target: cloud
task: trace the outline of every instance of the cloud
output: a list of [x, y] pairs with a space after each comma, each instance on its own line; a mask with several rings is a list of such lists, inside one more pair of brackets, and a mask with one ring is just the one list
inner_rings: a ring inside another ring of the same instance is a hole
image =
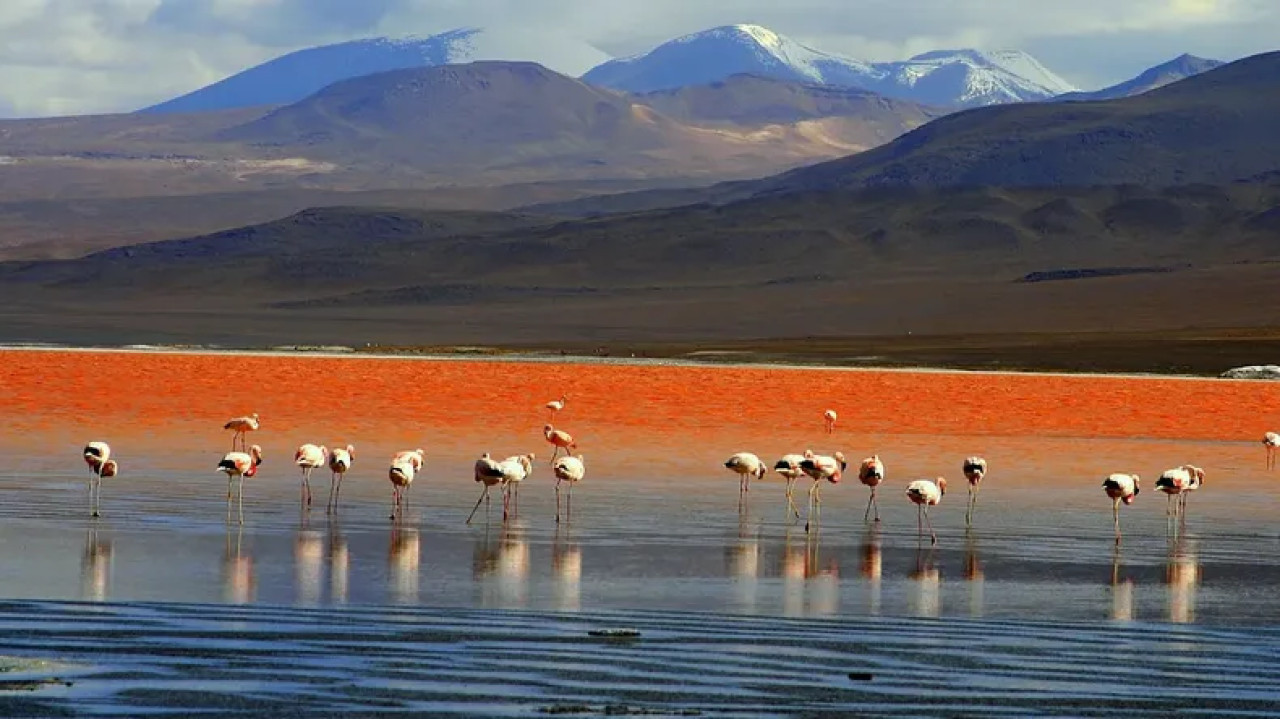
[[898, 59], [930, 49], [964, 47], [1025, 49], [1081, 87], [1096, 87], [1125, 79], [1146, 67], [1185, 52], [1229, 60], [1274, 48], [1280, 35], [1280, 4], [1270, 0], [1073, 0], [1068, 4], [1017, 0], [673, 0], [3, 0], [0, 11], [0, 112], [27, 116], [132, 110], [191, 90], [294, 49], [370, 35], [430, 34], [462, 26], [499, 28], [554, 68], [562, 38], [575, 37], [613, 54], [635, 53], [672, 37], [722, 24], [759, 23], [818, 48], [873, 60]]

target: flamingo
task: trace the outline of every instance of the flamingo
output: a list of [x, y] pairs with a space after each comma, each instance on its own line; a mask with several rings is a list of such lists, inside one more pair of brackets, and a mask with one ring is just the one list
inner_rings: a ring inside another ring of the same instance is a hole
[[962, 466], [962, 470], [969, 483], [969, 494], [966, 512], [966, 526], [971, 526], [972, 515], [976, 508], [980, 483], [987, 472], [987, 463], [985, 459], [979, 456], [972, 456], [965, 459]]
[[548, 421], [552, 421], [554, 418], [556, 413], [563, 410], [567, 401], [567, 394], [562, 394], [560, 399], [547, 402], [544, 406], [549, 410], [549, 416]]
[[328, 464], [331, 471], [331, 484], [329, 500], [327, 511], [337, 512], [341, 482], [352, 465], [354, 457], [354, 446], [349, 444], [344, 448], [335, 448], [329, 453]]
[[1280, 433], [1272, 432], [1265, 432], [1262, 442], [1266, 451], [1267, 465], [1267, 469], [1275, 470], [1276, 465], [1276, 454], [1277, 448], [1280, 448]]
[[804, 473], [800, 466], [805, 458], [803, 454], [786, 454], [774, 464], [774, 470], [786, 479], [786, 487], [785, 491], [788, 507], [788, 515], [798, 519], [800, 514], [793, 500], [794, 484]]
[[937, 538], [928, 515], [928, 506], [938, 505], [945, 493], [946, 482], [944, 478], [938, 477], [936, 481], [924, 480], [917, 480], [910, 483], [906, 490], [906, 495], [918, 508], [918, 531], [922, 534], [921, 515], [931, 534], [931, 544], [937, 544]]
[[107, 442], [91, 441], [83, 449], [83, 458], [90, 470], [89, 485], [89, 497], [92, 517], [100, 517], [100, 510], [101, 479], [113, 477], [118, 473], [118, 463], [110, 458], [111, 450]]
[[227, 497], [228, 507], [227, 522], [231, 520], [232, 481], [238, 477], [238, 499], [239, 523], [243, 525], [243, 497], [244, 477], [254, 477], [263, 460], [261, 447], [255, 444], [249, 448], [249, 452], [231, 452], [225, 455], [217, 466], [217, 471], [227, 474], [228, 478], [228, 490]]
[[571, 514], [571, 492], [574, 485], [583, 479], [585, 472], [584, 458], [582, 454], [562, 457], [553, 463], [553, 472], [557, 480], [555, 487], [557, 508], [556, 513], [556, 520], [557, 524], [561, 521], [560, 504], [560, 482], [568, 482], [567, 494], [565, 504], [565, 514], [566, 520]]
[[811, 526], [820, 521], [820, 489], [821, 483], [824, 479], [833, 484], [841, 481], [843, 472], [847, 467], [847, 463], [842, 452], [837, 451], [833, 456], [817, 455], [810, 450], [806, 450], [804, 459], [801, 463], [801, 468], [814, 482], [809, 492], [809, 500], [808, 517], [805, 528], [807, 533]]
[[256, 431], [260, 428], [259, 416], [256, 412], [250, 415], [233, 418], [224, 425], [224, 430], [234, 430], [232, 448], [234, 452], [236, 448], [236, 438], [240, 440], [242, 450], [245, 450], [246, 433], [250, 431]]
[[576, 444], [572, 436], [568, 433], [562, 430], [557, 430], [550, 424], [545, 424], [543, 432], [545, 439], [555, 447], [551, 459], [553, 464], [560, 450], [564, 449], [567, 455], [569, 449], [576, 448]]
[[827, 409], [824, 413], [825, 430], [828, 435], [833, 433], [837, 418], [837, 412], [832, 409]]
[[420, 448], [415, 450], [407, 450], [396, 453], [392, 458], [388, 473], [389, 479], [393, 486], [393, 505], [390, 517], [393, 521], [402, 514], [405, 498], [405, 494], [413, 482], [417, 473], [421, 470], [425, 460], [425, 451]]
[[504, 478], [503, 470], [499, 462], [494, 461], [486, 451], [476, 462], [474, 469], [475, 482], [483, 484], [483, 491], [466, 522], [469, 525], [483, 500], [488, 508], [490, 490], [493, 486], [501, 484]]
[[885, 480], [885, 468], [877, 454], [863, 460], [860, 466], [858, 477], [859, 481], [870, 488], [870, 495], [867, 507], [864, 513], [864, 522], [866, 522], [873, 506], [875, 510], [874, 522], [880, 522], [876, 497], [877, 487]]
[[724, 462], [724, 466], [740, 476], [740, 510], [744, 495], [749, 492], [750, 478], [753, 476], [757, 478], [763, 478], [767, 471], [766, 465], [757, 455], [747, 452], [737, 452]]
[[1133, 503], [1140, 490], [1140, 482], [1138, 474], [1113, 473], [1102, 484], [1107, 496], [1113, 499], [1113, 509], [1115, 533], [1115, 542], [1117, 546], [1121, 543], [1121, 533], [1119, 519], [1119, 509], [1122, 502], [1127, 505]]
[[521, 482], [532, 474], [533, 468], [532, 462], [535, 457], [533, 453], [525, 455], [516, 455], [505, 458], [499, 465], [503, 473], [504, 497], [504, 522], [508, 516], [508, 508], [513, 513], [518, 510], [518, 489]]
[[306, 507], [310, 507], [312, 499], [309, 481], [314, 469], [327, 465], [329, 461], [329, 450], [324, 445], [304, 444], [299, 446], [295, 453], [295, 464], [301, 469], [302, 479], [302, 489], [303, 501]]
[[1170, 518], [1179, 514], [1185, 507], [1185, 493], [1199, 488], [1203, 482], [1204, 470], [1189, 464], [1166, 470], [1155, 483], [1155, 487], [1167, 495], [1167, 508], [1166, 513]]

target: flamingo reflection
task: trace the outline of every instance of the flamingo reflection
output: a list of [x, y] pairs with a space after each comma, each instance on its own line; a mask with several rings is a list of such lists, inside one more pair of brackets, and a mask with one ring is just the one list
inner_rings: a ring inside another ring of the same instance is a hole
[[915, 614], [920, 617], [935, 618], [940, 617], [940, 572], [934, 565], [934, 551], [931, 544], [929, 549], [925, 550], [922, 544], [918, 544], [916, 555], [916, 567], [909, 575], [909, 579], [916, 583]]
[[746, 611], [755, 609], [757, 592], [757, 579], [759, 575], [761, 550], [759, 541], [758, 532], [752, 532], [748, 518], [744, 515], [740, 515], [737, 537], [735, 541], [726, 548], [725, 554], [729, 576], [734, 579], [734, 587], [738, 595], [738, 603], [740, 608]]
[[247, 604], [254, 600], [256, 589], [252, 556], [243, 549], [243, 525], [235, 525], [234, 533], [231, 525], [227, 525], [226, 542], [223, 561], [223, 602], [234, 604]]
[[480, 602], [482, 607], [503, 608], [523, 608], [528, 604], [527, 588], [530, 552], [528, 543], [524, 536], [525, 522], [517, 518], [502, 527], [495, 543], [488, 529], [475, 545], [473, 557], [473, 573], [481, 592]]
[[783, 613], [788, 616], [821, 616], [837, 613], [839, 602], [839, 579], [838, 562], [834, 556], [829, 558], [825, 567], [821, 564], [819, 535], [805, 531], [803, 539], [797, 541], [789, 527], [785, 535], [781, 570], [784, 586]]
[[879, 523], [872, 525], [866, 530], [861, 547], [861, 561], [860, 572], [862, 576], [868, 580], [869, 590], [869, 605], [868, 610], [871, 615], [879, 615], [881, 602], [882, 552], [880, 529]]
[[983, 613], [984, 595], [984, 574], [981, 563], [976, 536], [970, 530], [967, 534], [963, 571], [963, 577], [969, 584], [969, 605], [970, 615], [974, 617], [981, 617]]
[[1194, 622], [1196, 597], [1201, 576], [1201, 568], [1194, 541], [1180, 535], [1170, 543], [1170, 550], [1166, 566], [1166, 582], [1168, 586], [1168, 620], [1177, 623]]
[[102, 601], [107, 599], [113, 560], [113, 544], [109, 537], [101, 536], [95, 522], [87, 531], [81, 566], [82, 598], [87, 601]]
[[320, 532], [309, 527], [308, 517], [305, 513], [295, 535], [294, 552], [296, 599], [299, 605], [317, 605], [322, 597], [322, 588], [324, 553], [323, 539]]
[[554, 588], [556, 609], [560, 611], [576, 611], [580, 609], [582, 562], [581, 548], [568, 536], [570, 531], [557, 526], [553, 541], [552, 568], [555, 583]]
[[393, 522], [390, 535], [388, 559], [388, 587], [391, 601], [395, 603], [409, 604], [418, 602], [419, 589], [420, 539], [417, 528], [403, 526], [401, 522]]
[[349, 556], [347, 542], [341, 531], [339, 522], [336, 512], [330, 516], [328, 528], [328, 552], [327, 559], [329, 565], [331, 602], [345, 604], [348, 600]]
[[1110, 617], [1114, 621], [1132, 621], [1134, 604], [1132, 579], [1126, 576], [1122, 578], [1121, 549], [1118, 543], [1114, 549], [1110, 580], [1112, 605]]

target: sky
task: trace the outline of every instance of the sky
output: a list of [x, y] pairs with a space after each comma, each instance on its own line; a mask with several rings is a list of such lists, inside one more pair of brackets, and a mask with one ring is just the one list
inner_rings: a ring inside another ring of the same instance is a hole
[[0, 0], [0, 116], [23, 117], [129, 111], [193, 90], [284, 53], [310, 46], [375, 35], [426, 35], [465, 26], [497, 29], [519, 37], [533, 59], [561, 72], [581, 74], [583, 53], [569, 49], [578, 42], [616, 56], [637, 53], [677, 36], [720, 25], [756, 23], [821, 50], [872, 61], [899, 60], [927, 50], [962, 48], [1026, 50], [1055, 72], [1084, 89], [1095, 89], [1123, 80], [1184, 52], [1227, 60], [1280, 48], [1280, 0], [835, 0]]

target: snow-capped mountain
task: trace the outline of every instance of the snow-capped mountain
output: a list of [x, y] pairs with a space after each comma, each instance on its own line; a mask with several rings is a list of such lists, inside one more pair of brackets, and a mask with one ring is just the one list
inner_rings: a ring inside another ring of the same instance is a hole
[[385, 71], [487, 60], [534, 60], [556, 71], [576, 75], [609, 57], [586, 43], [544, 34], [463, 28], [427, 37], [369, 38], [303, 49], [276, 58], [179, 97], [145, 108], [141, 112], [187, 112], [294, 103], [338, 81]]
[[647, 92], [718, 81], [739, 73], [868, 89], [885, 95], [928, 104], [966, 107], [1013, 102], [1041, 100], [1077, 89], [1032, 58], [1021, 51], [980, 52], [973, 50], [939, 51], [922, 54], [903, 62], [869, 63], [842, 55], [820, 51], [757, 25], [732, 25], [691, 34], [663, 44], [646, 53], [604, 63], [582, 76], [589, 83], [634, 92]]
[[1059, 101], [1088, 101], [1113, 99], [1138, 95], [1219, 67], [1225, 64], [1221, 61], [1184, 54], [1172, 60], [1151, 68], [1132, 79], [1094, 92], [1077, 92], [1065, 94], [1052, 99]]

